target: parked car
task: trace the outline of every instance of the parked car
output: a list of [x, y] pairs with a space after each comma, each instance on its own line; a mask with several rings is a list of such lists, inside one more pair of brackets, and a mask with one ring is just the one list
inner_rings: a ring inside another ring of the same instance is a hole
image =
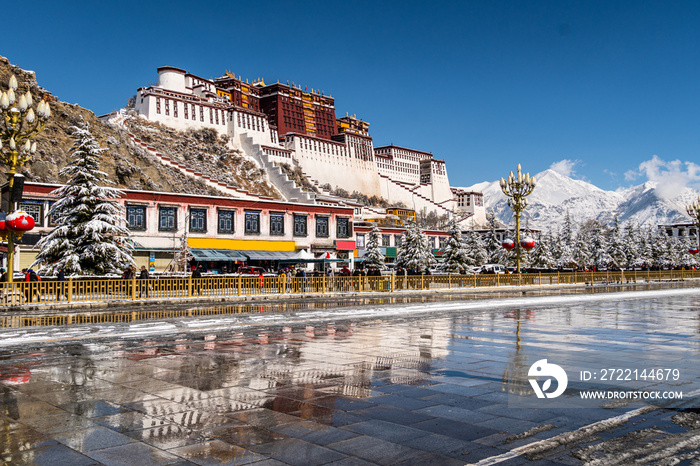
[[244, 266], [239, 268], [238, 273], [242, 276], [260, 276], [261, 274], [264, 276], [276, 276], [276, 274], [268, 272], [262, 267], [250, 266]]
[[479, 273], [486, 274], [505, 274], [506, 272], [506, 267], [500, 264], [486, 264], [481, 267], [481, 269]]

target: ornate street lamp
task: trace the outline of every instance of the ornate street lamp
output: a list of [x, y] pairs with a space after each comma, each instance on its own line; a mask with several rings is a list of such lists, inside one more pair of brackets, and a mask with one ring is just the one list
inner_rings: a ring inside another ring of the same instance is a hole
[[521, 273], [520, 263], [521, 261], [521, 249], [522, 247], [520, 239], [520, 218], [522, 211], [526, 208], [527, 204], [526, 197], [531, 194], [536, 185], [535, 177], [530, 177], [528, 172], [522, 176], [521, 169], [521, 164], [517, 165], [517, 176], [511, 171], [507, 180], [503, 178], [500, 179], [500, 186], [504, 194], [509, 198], [508, 205], [513, 211], [516, 219], [516, 237], [515, 241], [517, 268], [517, 273]]
[[[697, 233], [696, 237], [700, 240], [700, 194], [697, 200], [690, 204], [686, 206], [686, 210], [688, 214], [692, 219], [697, 228]], [[695, 250], [695, 253], [688, 251], [693, 255], [697, 253], [698, 248], [696, 244], [696, 248], [690, 248]]]
[[[0, 158], [9, 168], [7, 173], [8, 181], [8, 219], [15, 211], [15, 201], [13, 197], [13, 188], [18, 167], [20, 167], [31, 158], [36, 151], [36, 142], [30, 143], [30, 139], [43, 130], [50, 115], [49, 103], [41, 99], [36, 106], [36, 111], [33, 107], [33, 97], [29, 90], [24, 94], [17, 95], [18, 83], [16, 77], [12, 75], [8, 84], [8, 90], [0, 94]], [[14, 264], [14, 247], [15, 239], [21, 237], [25, 227], [14, 229], [8, 225], [7, 232], [8, 266], [7, 280], [10, 284], [13, 280]]]

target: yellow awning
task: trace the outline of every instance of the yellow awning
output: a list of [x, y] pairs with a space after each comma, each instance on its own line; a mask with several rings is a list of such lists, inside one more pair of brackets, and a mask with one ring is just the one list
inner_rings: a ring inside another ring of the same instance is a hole
[[209, 249], [224, 249], [248, 251], [296, 251], [296, 245], [294, 241], [249, 240], [241, 240], [222, 238], [196, 238], [188, 237], [188, 245], [190, 248]]

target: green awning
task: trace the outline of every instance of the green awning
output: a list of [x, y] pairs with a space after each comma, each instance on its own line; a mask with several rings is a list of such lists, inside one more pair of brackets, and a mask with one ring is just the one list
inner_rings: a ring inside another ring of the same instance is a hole
[[240, 254], [239, 251], [232, 250], [212, 249], [189, 249], [195, 260], [202, 261], [239, 261], [243, 262], [247, 261], [246, 256]]
[[250, 260], [268, 260], [272, 261], [285, 260], [293, 260], [299, 258], [299, 252], [293, 251], [237, 251], [237, 252], [246, 256]]

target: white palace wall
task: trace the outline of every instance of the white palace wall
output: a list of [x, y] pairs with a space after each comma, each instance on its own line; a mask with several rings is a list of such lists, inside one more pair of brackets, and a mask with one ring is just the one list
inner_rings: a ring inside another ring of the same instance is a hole
[[206, 101], [191, 95], [178, 93], [157, 88], [148, 88], [139, 90], [136, 97], [135, 110], [149, 120], [158, 122], [175, 129], [181, 130], [207, 128], [212, 128], [224, 136], [227, 132], [227, 113], [222, 103]]
[[379, 195], [381, 191], [379, 181], [379, 177], [374, 160], [362, 160], [349, 155], [349, 151], [345, 144], [323, 139], [294, 134], [286, 137], [285, 147], [293, 152], [293, 156], [308, 176], [322, 184], [329, 183], [334, 188], [341, 187], [349, 192], [357, 191], [369, 195]]
[[263, 146], [269, 146], [280, 147], [276, 131], [270, 128], [268, 120], [262, 115], [240, 111], [230, 111], [229, 117], [227, 133], [234, 148], [242, 150], [241, 140], [241, 136], [251, 137], [254, 143]]

